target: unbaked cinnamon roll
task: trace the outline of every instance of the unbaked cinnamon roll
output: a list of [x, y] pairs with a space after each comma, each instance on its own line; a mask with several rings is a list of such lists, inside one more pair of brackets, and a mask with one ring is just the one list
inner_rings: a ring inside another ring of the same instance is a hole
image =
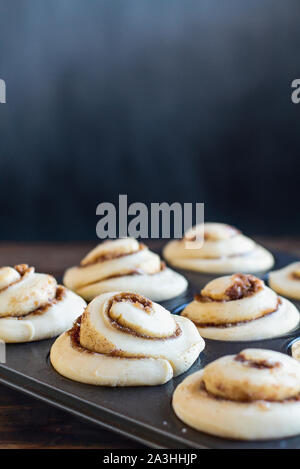
[[34, 341], [53, 337], [59, 335], [70, 327], [74, 321], [76, 317], [82, 313], [86, 305], [85, 301], [77, 295], [64, 287], [57, 284], [55, 278], [48, 274], [35, 273], [35, 269], [25, 264], [21, 264], [14, 267], [4, 267], [0, 268], [0, 339], [7, 343], [26, 342]]
[[211, 363], [203, 369], [187, 377], [177, 388], [173, 396], [173, 408], [179, 419], [197, 430], [222, 437], [246, 440], [255, 440], [281, 438], [299, 434], [300, 430], [300, 363], [288, 356], [271, 350], [253, 349], [246, 349], [236, 355], [224, 356]]
[[152, 252], [144, 245], [132, 238], [125, 238], [101, 243], [86, 256], [81, 262], [80, 266], [73, 267], [67, 270], [63, 280], [65, 285], [88, 301], [102, 293], [114, 291], [129, 291], [143, 295], [155, 301], [161, 301], [170, 299], [179, 295], [185, 291], [187, 287], [187, 282], [185, 278], [172, 270], [166, 267], [158, 255]]
[[193, 321], [203, 337], [218, 340], [225, 340], [232, 341], [265, 339], [281, 335], [295, 328], [299, 322], [299, 313], [296, 307], [289, 301], [279, 296], [272, 290], [265, 285], [263, 281], [250, 274], [235, 274], [231, 276], [220, 277], [208, 283], [189, 305], [183, 310], [182, 315]]
[[88, 306], [83, 314], [74, 325], [72, 329], [59, 337], [52, 347], [50, 356], [53, 367], [62, 375], [73, 380], [96, 385], [109, 386], [127, 386], [156, 385], [165, 383], [173, 377], [185, 372], [195, 361], [204, 347], [204, 342], [193, 323], [187, 319], [173, 315], [161, 306], [142, 296], [128, 292], [115, 292], [103, 294], [95, 298]]
[[275, 271], [269, 273], [269, 283], [270, 287], [278, 293], [285, 296], [298, 300], [300, 300], [300, 262], [295, 262], [279, 270]]
[[243, 235], [240, 231], [233, 227], [225, 224], [215, 223], [206, 223], [204, 226], [204, 243], [198, 242], [196, 236], [198, 231], [203, 230], [203, 225], [199, 225], [189, 230], [181, 240], [174, 240], [168, 243], [164, 249], [163, 253], [165, 258], [170, 264], [179, 268], [191, 270], [206, 273], [215, 273], [217, 274], [238, 272], [247, 272], [254, 273], [267, 270], [273, 266], [274, 260], [272, 254], [249, 238]]
[[292, 343], [291, 350], [292, 357], [299, 361], [300, 361], [300, 339], [297, 339]]

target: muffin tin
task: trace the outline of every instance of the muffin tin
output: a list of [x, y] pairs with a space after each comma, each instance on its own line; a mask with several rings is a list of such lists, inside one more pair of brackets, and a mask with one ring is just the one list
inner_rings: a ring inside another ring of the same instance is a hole
[[[183, 424], [175, 415], [171, 407], [172, 394], [177, 385], [188, 375], [223, 355], [234, 354], [247, 347], [255, 347], [271, 349], [290, 354], [290, 346], [300, 335], [300, 326], [297, 329], [279, 338], [247, 342], [229, 342], [206, 340], [206, 347], [196, 362], [188, 372], [161, 386], [151, 387], [113, 388], [97, 387], [68, 380], [54, 371], [49, 360], [49, 351], [55, 339], [32, 343], [7, 345], [6, 364], [0, 364], [0, 382], [73, 414], [83, 419], [128, 437], [153, 448], [174, 448], [178, 449], [193, 448], [300, 448], [300, 436], [280, 440], [247, 442], [223, 439], [198, 432]], [[192, 299], [193, 292], [198, 291], [208, 281], [206, 276], [185, 271], [184, 274], [191, 284], [186, 294], [162, 304], [174, 313], [179, 313], [188, 301]], [[276, 262], [275, 270], [296, 260], [293, 256], [281, 253], [275, 253]], [[294, 302], [299, 309], [300, 302]]]

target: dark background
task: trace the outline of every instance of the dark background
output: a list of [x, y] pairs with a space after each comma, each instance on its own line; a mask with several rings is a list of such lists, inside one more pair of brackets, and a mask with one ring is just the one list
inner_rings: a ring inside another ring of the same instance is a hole
[[7, 104], [0, 104], [0, 184], [1, 190], [0, 239], [40, 240], [95, 239], [96, 207], [102, 201], [117, 202], [118, 194], [128, 194], [129, 202], [205, 202], [206, 219], [232, 223], [249, 233], [277, 235], [300, 234], [299, 201], [300, 105], [291, 104], [291, 81], [300, 77], [300, 1], [253, 0], [249, 3], [238, 0], [217, 1], [183, 0], [0, 0], [0, 75], [7, 83]]

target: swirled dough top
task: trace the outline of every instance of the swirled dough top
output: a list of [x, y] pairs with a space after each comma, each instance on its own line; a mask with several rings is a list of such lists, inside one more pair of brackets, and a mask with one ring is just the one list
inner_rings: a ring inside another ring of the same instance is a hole
[[[244, 254], [251, 251], [255, 246], [255, 242], [241, 234], [241, 232], [234, 227], [225, 224], [213, 223], [206, 223], [204, 227], [200, 225], [193, 228], [185, 234], [181, 248], [185, 250], [185, 242], [194, 242], [195, 244], [194, 248], [186, 250], [185, 253], [188, 257], [194, 257], [193, 251], [200, 249], [199, 250], [196, 255], [201, 258], [212, 258], [212, 259], [221, 257]], [[198, 231], [204, 232], [204, 240], [197, 241], [196, 236]]]
[[[112, 292], [103, 294], [95, 298], [88, 306], [80, 319], [80, 323], [75, 324], [72, 330], [60, 337], [53, 346], [51, 352], [51, 360], [54, 367], [63, 375], [76, 380], [93, 384], [114, 386], [145, 385], [162, 384], [171, 378], [187, 370], [196, 359], [204, 346], [204, 342], [193, 323], [185, 318], [174, 316], [161, 306], [140, 295], [129, 292]], [[136, 370], [141, 369], [139, 360], [143, 360], [145, 372], [138, 376]]]
[[18, 281], [21, 277], [20, 273], [15, 269], [11, 267], [7, 266], [8, 267], [4, 267], [0, 268], [0, 290], [1, 290]]
[[295, 299], [300, 300], [300, 262], [295, 262], [279, 270], [275, 271], [269, 273], [269, 285], [277, 292], [282, 295]]
[[265, 285], [263, 281], [251, 275], [241, 274], [235, 274], [231, 276], [220, 277], [208, 283], [202, 290], [200, 295], [196, 295], [194, 301], [186, 307], [183, 314], [198, 324], [206, 324], [219, 325], [232, 324], [256, 319], [277, 309], [278, 305], [278, 295]]
[[139, 243], [134, 238], [126, 238], [103, 242], [91, 251], [82, 261], [80, 266], [73, 267], [67, 270], [64, 276], [64, 284], [69, 288], [76, 292], [87, 300], [91, 300], [96, 296], [102, 293], [111, 291], [124, 290], [142, 294], [154, 300], [159, 301], [165, 300], [179, 295], [187, 288], [187, 282], [182, 276], [167, 268], [161, 261], [159, 256], [151, 251], [143, 244]]
[[223, 340], [253, 340], [281, 335], [297, 326], [299, 322], [299, 313], [293, 304], [277, 295], [274, 291], [265, 285], [263, 281], [250, 274], [235, 274], [230, 276], [220, 277], [208, 283], [202, 290], [200, 294], [195, 295], [195, 300], [184, 309], [182, 315], [192, 320], [196, 325], [201, 335], [205, 337]]
[[58, 285], [54, 277], [46, 274], [36, 273], [33, 267], [23, 264], [13, 267], [4, 267], [0, 268], [0, 339], [6, 342], [24, 342], [52, 337], [68, 329], [74, 320], [83, 310], [86, 304], [81, 298], [63, 287]]
[[269, 350], [255, 349], [245, 349], [237, 355], [232, 355], [223, 357], [211, 363], [205, 367], [203, 374], [203, 380], [206, 390], [214, 396], [236, 401], [255, 401], [259, 400], [280, 401], [298, 396], [300, 392], [300, 365], [297, 361], [286, 355]]
[[168, 311], [159, 305], [155, 308], [148, 306], [140, 307], [140, 302], [133, 302], [130, 296], [129, 301], [124, 300], [120, 302], [114, 302], [111, 307], [110, 314], [110, 318], [121, 326], [138, 332], [149, 337], [165, 337], [174, 334], [176, 330], [176, 323]]
[[188, 329], [189, 333], [183, 333], [176, 317], [172, 315], [163, 307], [139, 295], [127, 292], [103, 294], [94, 299], [88, 306], [81, 318], [80, 337], [80, 344], [85, 348], [100, 353], [113, 353], [123, 356], [169, 356], [168, 354], [179, 354], [188, 348], [191, 343], [202, 341], [195, 327], [190, 321], [185, 325]]
[[14, 268], [8, 267], [2, 267], [0, 270], [0, 317], [7, 316], [23, 316], [43, 306], [54, 299], [56, 294], [57, 283], [53, 276], [42, 274], [34, 273], [34, 268], [25, 265], [21, 265]]
[[246, 349], [235, 355], [224, 356], [212, 362], [203, 369], [189, 376], [177, 387], [173, 396], [173, 408], [178, 417], [189, 425], [198, 430], [223, 437], [229, 438], [250, 440], [279, 438], [300, 433], [300, 363], [288, 356], [271, 350], [257, 349]]
[[[215, 223], [207, 223], [204, 225], [198, 225], [194, 227], [186, 233], [182, 240], [177, 240], [169, 242], [164, 249], [164, 256], [168, 262], [180, 268], [212, 273], [228, 273], [236, 271], [249, 272], [265, 270], [272, 266], [274, 262], [273, 256], [267, 251], [235, 228], [225, 224]], [[198, 241], [199, 233], [204, 233], [204, 239]]]
[[91, 252], [87, 254], [81, 262], [82, 266], [94, 263], [101, 260], [107, 260], [120, 257], [138, 252], [140, 249], [140, 245], [135, 239], [131, 238], [126, 238], [124, 239], [119, 239], [112, 241], [107, 241], [100, 244], [94, 248]]

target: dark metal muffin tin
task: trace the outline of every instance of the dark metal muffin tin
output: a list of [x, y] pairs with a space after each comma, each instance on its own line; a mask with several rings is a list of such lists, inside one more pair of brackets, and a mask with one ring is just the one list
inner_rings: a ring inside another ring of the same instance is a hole
[[[295, 331], [275, 339], [245, 342], [230, 342], [206, 340], [206, 346], [197, 361], [188, 372], [161, 386], [151, 387], [112, 388], [87, 385], [75, 382], [60, 376], [52, 367], [49, 360], [49, 350], [55, 339], [25, 344], [7, 345], [7, 363], [0, 365], [0, 382], [69, 412], [83, 419], [128, 437], [153, 448], [174, 448], [178, 449], [193, 448], [300, 448], [300, 436], [280, 440], [247, 442], [223, 439], [196, 431], [183, 424], [172, 411], [171, 402], [173, 392], [178, 384], [188, 375], [221, 356], [236, 353], [246, 347], [257, 347], [276, 350], [285, 353], [289, 353], [290, 344], [300, 335], [300, 326]], [[192, 299], [193, 292], [197, 291], [207, 282], [207, 277], [184, 272], [190, 284], [187, 294], [171, 301], [165, 302], [164, 305], [174, 312], [179, 312], [183, 304]], [[276, 256], [276, 269], [296, 260], [295, 257], [279, 253]], [[300, 303], [295, 302], [296, 306], [300, 308]]]

